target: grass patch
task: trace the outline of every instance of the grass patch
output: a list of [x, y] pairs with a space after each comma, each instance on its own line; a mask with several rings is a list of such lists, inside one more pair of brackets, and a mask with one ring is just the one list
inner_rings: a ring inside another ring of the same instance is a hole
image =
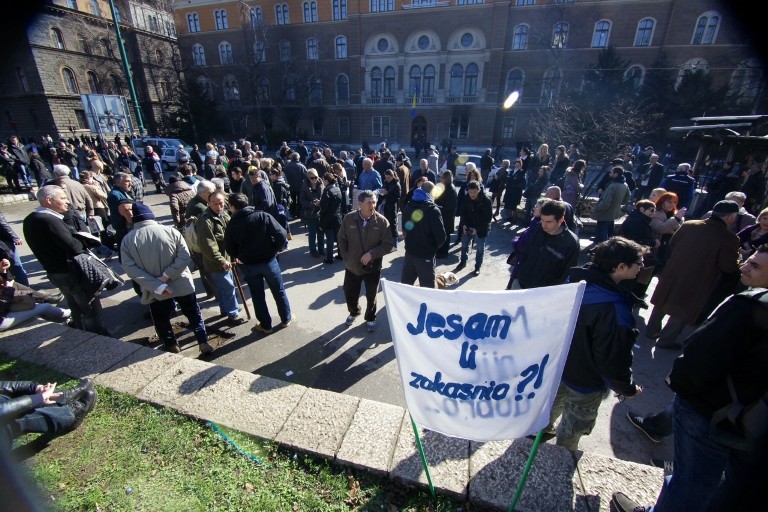
[[[155, 407], [128, 395], [97, 386], [99, 401], [80, 428], [63, 436], [48, 439], [38, 434], [26, 435], [14, 442], [14, 452], [39, 487], [39, 494], [53, 510], [70, 511], [318, 511], [480, 511], [476, 508], [441, 495], [434, 501], [427, 490], [404, 487], [386, 478], [332, 464], [325, 460], [282, 449], [275, 444], [222, 427], [224, 437], [209, 425], [166, 408]], [[0, 380], [34, 380], [40, 382], [58, 382], [59, 387], [71, 387], [77, 382], [49, 369], [0, 356]]]

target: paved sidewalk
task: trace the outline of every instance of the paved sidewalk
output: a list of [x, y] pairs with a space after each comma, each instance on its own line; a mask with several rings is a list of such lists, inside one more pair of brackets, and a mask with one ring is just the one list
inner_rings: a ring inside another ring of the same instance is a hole
[[[407, 412], [401, 407], [344, 394], [310, 388], [180, 355], [173, 354], [43, 321], [37, 321], [0, 334], [0, 350], [9, 356], [49, 367], [75, 378], [92, 377], [99, 385], [130, 394], [150, 403], [175, 409], [185, 414], [236, 429], [296, 450], [383, 475], [410, 485], [427, 486]], [[540, 447], [516, 510], [546, 512], [609, 510], [611, 493], [621, 490], [643, 502], [654, 502], [662, 484], [663, 470], [592, 453], [575, 452], [544, 442]], [[477, 443], [445, 436], [429, 431], [421, 432], [434, 486], [438, 491], [498, 510], [508, 510], [533, 442], [527, 439], [499, 442]]]

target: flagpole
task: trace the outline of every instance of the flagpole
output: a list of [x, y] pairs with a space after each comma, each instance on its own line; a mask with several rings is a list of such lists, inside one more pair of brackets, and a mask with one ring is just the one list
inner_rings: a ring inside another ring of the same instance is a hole
[[533, 444], [527, 461], [515, 494], [508, 510], [508, 512], [515, 512], [515, 507], [523, 491], [531, 467], [544, 433], [542, 428], [537, 434]]
[[412, 417], [409, 412], [409, 416], [414, 433], [417, 447], [426, 475], [431, 494], [433, 498], [436, 498], [436, 494], [431, 477], [427, 463], [426, 457], [423, 448], [417, 426], [414, 421]]

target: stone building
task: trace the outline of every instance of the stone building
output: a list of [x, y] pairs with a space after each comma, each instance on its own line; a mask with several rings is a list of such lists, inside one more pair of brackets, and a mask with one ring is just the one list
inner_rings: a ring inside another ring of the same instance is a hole
[[[230, 123], [232, 135], [270, 131], [339, 143], [394, 141], [410, 147], [417, 139], [439, 145], [445, 138], [460, 146], [514, 145], [528, 138], [528, 121], [533, 110], [551, 103], [565, 87], [580, 88], [586, 70], [595, 64], [599, 50], [612, 46], [630, 63], [625, 76], [639, 87], [662, 53], [681, 74], [687, 69], [700, 69], [712, 74], [716, 85], [728, 84], [754, 103], [763, 89], [764, 67], [726, 3], [713, 0], [629, 0], [619, 1], [569, 0], [371, 0], [352, 3], [345, 0], [257, 0], [233, 1], [187, 0], [173, 6], [182, 59], [188, 78]], [[515, 90], [521, 94], [516, 106], [508, 111], [500, 108], [506, 97]]]

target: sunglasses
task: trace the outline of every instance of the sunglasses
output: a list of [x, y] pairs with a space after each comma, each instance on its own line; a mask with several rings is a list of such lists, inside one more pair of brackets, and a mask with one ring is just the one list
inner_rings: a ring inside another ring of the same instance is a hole
[[318, 179], [318, 177], [309, 177], [310, 180], [314, 181]]

